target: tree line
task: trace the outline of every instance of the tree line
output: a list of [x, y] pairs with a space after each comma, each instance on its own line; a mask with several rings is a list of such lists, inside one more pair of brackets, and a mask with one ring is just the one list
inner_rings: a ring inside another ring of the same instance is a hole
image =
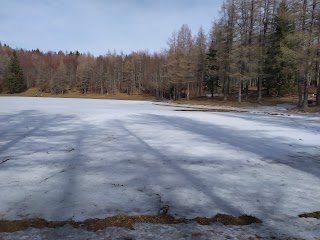
[[[212, 28], [207, 35], [201, 27], [197, 34], [192, 34], [190, 28], [185, 24], [168, 39], [168, 48], [160, 52], [151, 54], [147, 51], [134, 52], [127, 54], [112, 52], [96, 57], [89, 53], [69, 52], [42, 52], [37, 49], [29, 51], [21, 49], [14, 50], [5, 44], [0, 44], [0, 91], [11, 93], [22, 91], [28, 88], [35, 87], [44, 92], [51, 92], [55, 94], [63, 94], [68, 91], [77, 90], [84, 94], [90, 93], [111, 94], [122, 92], [129, 94], [138, 93], [144, 93], [153, 94], [158, 98], [178, 99], [202, 96], [209, 92], [213, 97], [215, 93], [222, 95], [227, 102], [231, 93], [236, 93], [239, 102], [247, 99], [250, 93], [249, 89], [255, 89], [255, 96], [259, 103], [265, 95], [278, 95], [297, 94], [299, 98], [299, 106], [306, 108], [308, 104], [309, 85], [317, 86], [317, 95], [316, 104], [320, 106], [320, 0], [226, 0], [223, 4], [219, 19], [213, 23]], [[19, 75], [22, 83], [18, 84], [13, 78]]]
[[247, 94], [249, 86], [255, 85], [257, 89], [257, 99], [260, 103], [263, 93], [280, 95], [298, 93], [299, 99], [299, 105], [305, 108], [308, 106], [309, 85], [317, 85], [317, 105], [320, 105], [319, 67], [320, 53], [320, 2], [315, 0], [229, 0], [223, 4], [220, 20], [214, 23], [211, 37], [212, 41], [211, 46], [214, 57], [213, 61], [217, 69], [212, 75], [217, 83], [222, 84], [225, 101], [231, 85], [238, 87], [238, 101], [241, 102], [243, 89]]

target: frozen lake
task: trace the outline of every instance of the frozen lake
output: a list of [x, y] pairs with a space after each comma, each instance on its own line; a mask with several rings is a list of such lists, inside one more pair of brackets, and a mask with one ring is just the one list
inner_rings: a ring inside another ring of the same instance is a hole
[[38, 217], [50, 220], [84, 220], [90, 218], [103, 218], [118, 214], [157, 214], [162, 205], [166, 204], [170, 206], [169, 213], [174, 216], [191, 218], [199, 216], [211, 217], [218, 213], [224, 213], [236, 216], [243, 214], [251, 214], [261, 219], [265, 227], [288, 235], [311, 236], [320, 232], [320, 220], [298, 219], [298, 215], [305, 212], [320, 211], [320, 115], [270, 115], [254, 111], [245, 113], [229, 112], [181, 112], [175, 107], [161, 106], [149, 102], [102, 100], [44, 98], [0, 97], [0, 219], [18, 219]]

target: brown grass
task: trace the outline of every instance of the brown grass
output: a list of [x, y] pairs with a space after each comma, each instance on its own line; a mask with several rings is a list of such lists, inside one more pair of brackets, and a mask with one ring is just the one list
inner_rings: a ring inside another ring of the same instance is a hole
[[43, 219], [39, 218], [30, 218], [32, 219], [14, 220], [0, 220], [0, 232], [14, 232], [23, 230], [31, 227], [32, 228], [56, 228], [61, 227], [67, 224], [74, 226], [75, 222], [71, 221], [69, 222], [65, 221], [61, 221], [49, 222]]
[[303, 111], [311, 113], [320, 112], [320, 106], [310, 106], [305, 110]]
[[306, 109], [304, 109], [297, 107], [291, 109], [291, 111], [296, 111], [306, 113], [313, 113], [320, 112], [320, 106], [316, 106], [312, 105], [313, 106], [310, 106]]
[[237, 98], [235, 95], [229, 97], [227, 102], [224, 102], [222, 97], [214, 97], [213, 99], [209, 98], [194, 98], [189, 100], [189, 101], [185, 99], [177, 101], [174, 101], [174, 103], [179, 104], [189, 104], [215, 106], [219, 106], [240, 107], [250, 107], [269, 106], [273, 106], [279, 104], [288, 103], [292, 103], [296, 104], [297, 103], [297, 99], [292, 97], [265, 97], [262, 99], [262, 103], [258, 103], [256, 98], [251, 98], [253, 97], [248, 98], [248, 101], [243, 100], [241, 103], [238, 103]]
[[313, 218], [320, 219], [320, 211], [316, 211], [318, 212], [306, 213], [304, 213], [299, 215], [300, 218]]
[[81, 93], [78, 91], [69, 91], [64, 94], [58, 94], [56, 95], [51, 93], [41, 93], [37, 88], [31, 88], [26, 91], [22, 93], [12, 94], [0, 94], [0, 96], [16, 96], [33, 97], [38, 96], [39, 98], [42, 94], [42, 97], [65, 98], [76, 98], [97, 99], [105, 99], [126, 100], [155, 100], [155, 99], [152, 95], [142, 94], [135, 94], [129, 95], [125, 93], [116, 93], [115, 95], [109, 94], [110, 95], [94, 93], [89, 93], [85, 95]]
[[68, 221], [47, 221], [43, 219], [37, 218], [26, 219], [20, 220], [0, 220], [0, 232], [14, 232], [23, 230], [29, 228], [55, 228], [62, 227], [66, 225], [70, 225], [76, 228], [83, 227], [90, 231], [95, 231], [100, 230], [111, 227], [133, 228], [134, 224], [140, 223], [163, 224], [174, 224], [196, 222], [202, 225], [207, 225], [218, 222], [227, 225], [247, 225], [255, 223], [262, 223], [262, 221], [255, 217], [246, 215], [243, 215], [239, 217], [234, 217], [230, 215], [222, 214], [218, 214], [212, 218], [206, 218], [198, 217], [193, 219], [177, 218], [170, 215], [144, 215], [134, 216], [120, 215], [104, 218], [106, 219], [89, 219], [82, 222]]

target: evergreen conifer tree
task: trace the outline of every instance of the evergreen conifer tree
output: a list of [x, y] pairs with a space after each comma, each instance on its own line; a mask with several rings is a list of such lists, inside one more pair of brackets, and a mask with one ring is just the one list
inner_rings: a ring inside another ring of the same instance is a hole
[[213, 97], [214, 91], [218, 86], [219, 88], [219, 67], [217, 57], [217, 50], [214, 48], [213, 43], [212, 43], [207, 54], [206, 61], [207, 68], [206, 69], [204, 83], [205, 88], [210, 91], [211, 95], [212, 99]]
[[26, 85], [24, 79], [23, 72], [21, 67], [17, 56], [15, 51], [13, 51], [12, 57], [11, 57], [5, 73], [4, 82], [4, 89], [9, 93], [18, 93], [22, 92], [26, 89]]
[[[286, 90], [291, 87], [292, 79], [287, 70], [292, 66], [288, 66], [287, 59], [284, 59], [285, 53], [284, 51], [290, 47], [290, 43], [288, 42], [291, 32], [293, 32], [293, 25], [290, 16], [286, 1], [282, 0], [280, 4], [276, 15], [274, 21], [274, 31], [271, 35], [271, 44], [269, 49], [267, 52], [267, 57], [265, 67], [265, 74], [266, 78], [265, 85], [268, 91], [273, 90], [279, 95], [280, 95]], [[293, 68], [290, 72], [294, 71]]]

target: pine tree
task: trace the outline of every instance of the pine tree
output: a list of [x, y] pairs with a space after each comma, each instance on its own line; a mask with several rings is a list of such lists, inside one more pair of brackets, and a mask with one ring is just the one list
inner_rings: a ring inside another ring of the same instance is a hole
[[9, 93], [18, 93], [22, 92], [26, 90], [26, 85], [24, 79], [23, 72], [21, 67], [17, 56], [15, 51], [13, 51], [13, 53], [5, 73], [4, 84], [4, 89]]
[[[265, 85], [268, 91], [274, 89], [279, 96], [292, 84], [292, 78], [288, 72], [289, 67], [285, 58], [285, 56], [290, 52], [288, 52], [291, 40], [289, 40], [290, 35], [293, 30], [293, 26], [290, 17], [289, 10], [287, 4], [285, 0], [280, 3], [274, 22], [274, 31], [271, 37], [271, 44], [267, 54], [265, 69], [265, 74], [266, 78]], [[291, 73], [295, 70], [290, 70]]]
[[204, 85], [206, 89], [210, 91], [212, 99], [215, 90], [219, 85], [219, 67], [217, 59], [217, 50], [214, 48], [213, 43], [212, 43], [207, 54], [206, 61], [207, 68], [206, 69]]

